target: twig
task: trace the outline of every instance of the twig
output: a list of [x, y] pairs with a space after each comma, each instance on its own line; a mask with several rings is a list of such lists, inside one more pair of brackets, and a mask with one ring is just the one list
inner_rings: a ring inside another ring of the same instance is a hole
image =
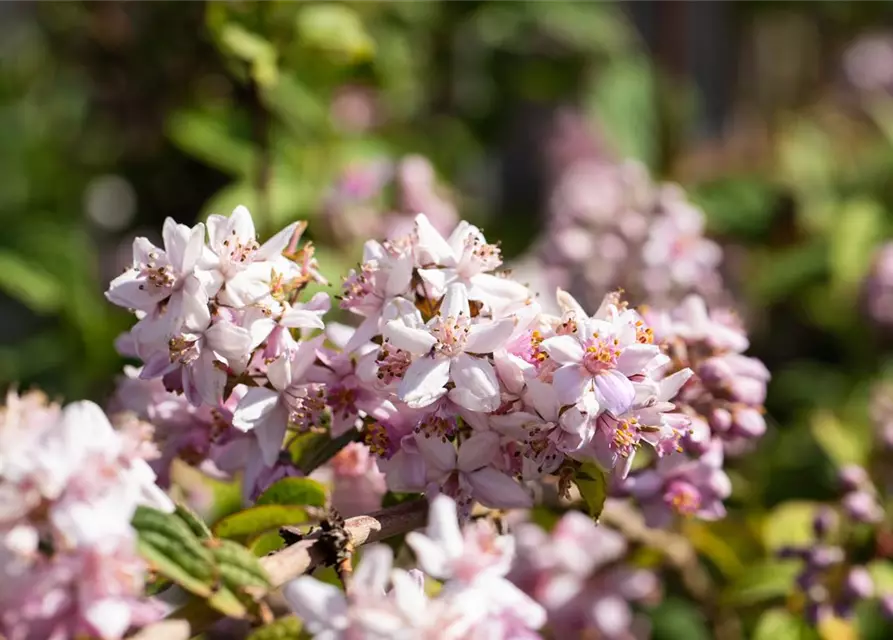
[[[321, 528], [305, 536], [291, 527], [284, 527], [282, 532], [285, 539], [299, 539], [283, 549], [261, 558], [260, 563], [265, 570], [271, 583], [271, 591], [304, 574], [308, 574], [331, 560], [331, 540], [326, 539], [327, 531]], [[345, 544], [352, 549], [426, 526], [428, 505], [424, 498], [391, 507], [372, 514], [355, 517], [344, 521], [343, 530], [347, 537]], [[181, 621], [187, 623], [190, 630], [190, 637], [202, 632], [223, 616], [201, 599], [192, 597], [187, 603], [175, 611], [161, 624], [173, 621]], [[150, 630], [155, 624], [140, 631], [149, 635], [132, 637], [142, 640], [157, 638]], [[267, 595], [260, 592], [259, 597]]]

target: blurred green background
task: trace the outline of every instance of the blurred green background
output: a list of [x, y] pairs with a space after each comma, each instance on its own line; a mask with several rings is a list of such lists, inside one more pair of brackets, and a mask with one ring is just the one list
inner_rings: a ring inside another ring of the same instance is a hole
[[[563, 114], [578, 114], [593, 131], [591, 142], [608, 157], [640, 159], [659, 178], [681, 182], [706, 212], [709, 232], [726, 247], [725, 275], [753, 335], [752, 354], [764, 360], [774, 374], [768, 405], [771, 429], [757, 453], [733, 469], [736, 512], [706, 535], [704, 547], [733, 585], [741, 581], [747, 559], [775, 543], [759, 536], [729, 543], [730, 531], [764, 526], [761, 516], [791, 501], [832, 499], [836, 464], [870, 456], [869, 390], [890, 368], [889, 337], [863, 314], [862, 285], [876, 247], [891, 235], [893, 207], [893, 53], [846, 57], [861, 38], [893, 35], [893, 4], [865, 2], [558, 2], [152, 3], [0, 3], [0, 385], [38, 386], [61, 398], [106, 397], [122, 364], [112, 341], [132, 320], [103, 300], [105, 284], [127, 263], [133, 235], [156, 236], [166, 215], [186, 223], [246, 203], [265, 235], [295, 219], [307, 219], [325, 272], [335, 281], [360, 256], [354, 243], [340, 242], [317, 221], [333, 184], [351, 163], [419, 154], [429, 157], [464, 217], [480, 222], [511, 258], [525, 252], [544, 224], [551, 156], [545, 152]], [[672, 599], [661, 610], [691, 626], [692, 611]], [[662, 637], [703, 637], [685, 627]]]

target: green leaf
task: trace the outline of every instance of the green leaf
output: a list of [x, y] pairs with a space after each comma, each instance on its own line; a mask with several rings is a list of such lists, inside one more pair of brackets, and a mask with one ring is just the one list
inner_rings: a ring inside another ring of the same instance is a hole
[[238, 24], [234, 23], [228, 23], [221, 28], [219, 37], [224, 50], [251, 65], [251, 75], [260, 86], [271, 86], [275, 84], [278, 78], [277, 59], [277, 51], [271, 42], [256, 34], [248, 31]]
[[[193, 111], [180, 111], [169, 116], [167, 123], [167, 134], [174, 143], [183, 150], [211, 166], [233, 175], [249, 175], [255, 163], [256, 152], [248, 141], [237, 138], [226, 127], [224, 122], [219, 116]], [[224, 213], [230, 213], [231, 208]]]
[[854, 295], [858, 290], [857, 286], [869, 270], [874, 247], [883, 238], [884, 209], [877, 201], [862, 198], [845, 202], [836, 218], [829, 236], [829, 260], [833, 287], [842, 295]]
[[39, 265], [30, 262], [21, 256], [11, 252], [0, 250], [0, 289], [12, 297], [17, 299], [34, 312], [45, 314], [57, 311], [62, 305], [65, 299], [65, 289], [62, 283], [49, 272]]
[[229, 540], [209, 540], [206, 544], [213, 555], [220, 576], [223, 580], [224, 585], [238, 593], [248, 587], [255, 587], [268, 588], [270, 584], [268, 576], [255, 555], [247, 548], [236, 542]]
[[635, 158], [650, 166], [655, 162], [657, 153], [656, 116], [654, 105], [655, 92], [653, 71], [649, 60], [643, 56], [626, 56], [615, 61], [603, 69], [599, 68], [595, 89], [589, 99], [589, 109], [596, 116], [621, 156]]
[[213, 528], [214, 533], [221, 538], [237, 538], [253, 536], [286, 525], [302, 524], [311, 520], [305, 509], [297, 506], [277, 505], [264, 505], [250, 508], [223, 518]]
[[812, 522], [819, 506], [815, 503], [803, 501], [790, 501], [781, 504], [772, 510], [764, 521], [762, 531], [763, 543], [770, 550], [775, 550], [788, 545], [801, 545], [811, 542], [814, 537]]
[[575, 482], [586, 503], [590, 516], [597, 521], [604, 507], [608, 491], [608, 482], [606, 473], [593, 463], [583, 463], [575, 475]]
[[327, 3], [305, 6], [297, 16], [298, 35], [304, 45], [310, 48], [317, 49], [343, 57], [352, 62], [371, 58], [375, 52], [375, 43], [366, 31], [359, 15], [354, 9], [341, 4]]
[[856, 425], [846, 425], [830, 412], [820, 410], [813, 414], [810, 424], [811, 432], [816, 441], [832, 461], [839, 466], [854, 463], [862, 466], [866, 464], [871, 445], [870, 437], [862, 430], [858, 429]]
[[248, 612], [247, 607], [233, 591], [226, 587], [220, 587], [212, 596], [208, 598], [208, 604], [228, 617], [238, 618], [242, 618], [246, 616]]
[[299, 638], [302, 628], [302, 623], [296, 616], [289, 615], [278, 619], [271, 623], [255, 630], [248, 636], [247, 640], [294, 640]]
[[272, 552], [277, 551], [285, 546], [285, 542], [277, 531], [268, 531], [252, 538], [249, 541], [248, 547], [256, 557], [260, 557], [264, 556]]
[[814, 637], [801, 619], [784, 609], [776, 608], [764, 612], [759, 619], [751, 636], [752, 640], [803, 640]]
[[873, 560], [866, 567], [870, 574], [874, 583], [875, 591], [879, 593], [884, 594], [893, 592], [893, 562], [886, 560]]
[[154, 570], [191, 592], [204, 597], [211, 595], [215, 574], [215, 569], [212, 554], [201, 543], [185, 522], [175, 515], [139, 506], [132, 520], [132, 524], [138, 535], [138, 551]]
[[795, 578], [800, 569], [800, 562], [796, 560], [768, 560], [748, 567], [729, 587], [724, 598], [732, 605], [750, 605], [785, 596], [792, 591]]
[[674, 640], [678, 639], [693, 640], [708, 640], [711, 636], [707, 629], [706, 621], [703, 613], [698, 610], [695, 605], [679, 598], [669, 598], [653, 609], [651, 613], [654, 640]]
[[259, 496], [256, 502], [256, 506], [271, 504], [276, 505], [301, 505], [325, 508], [326, 498], [325, 490], [321, 484], [308, 478], [297, 478], [291, 477], [277, 481]]
[[203, 520], [193, 511], [188, 507], [182, 503], [177, 503], [176, 507], [175, 514], [178, 517], [188, 526], [195, 536], [201, 539], [208, 539], [212, 537], [211, 531]]
[[179, 459], [174, 459], [171, 465], [172, 495], [177, 499], [193, 505], [209, 505], [200, 509], [200, 515], [207, 523], [213, 523], [226, 516], [239, 511], [242, 507], [242, 500], [241, 489], [239, 480], [225, 481], [210, 477]]

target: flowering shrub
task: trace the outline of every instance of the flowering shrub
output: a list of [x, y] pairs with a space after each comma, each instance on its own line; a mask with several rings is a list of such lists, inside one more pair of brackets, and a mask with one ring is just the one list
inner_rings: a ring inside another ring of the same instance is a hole
[[[9, 640], [76, 637], [123, 638], [145, 624], [149, 633], [168, 613], [187, 622], [186, 634], [201, 633], [218, 617], [242, 618], [319, 638], [442, 638], [629, 637], [649, 634], [639, 608], [659, 602], [662, 570], [676, 568], [688, 582], [700, 564], [679, 532], [681, 523], [722, 519], [733, 487], [724, 463], [747, 452], [767, 430], [762, 407], [770, 372], [747, 354], [747, 335], [734, 315], [694, 294], [673, 300], [667, 288], [640, 314], [615, 291], [590, 310], [564, 290], [541, 295], [503, 269], [500, 249], [464, 220], [444, 236], [422, 213], [383, 241], [366, 241], [361, 263], [347, 274], [333, 304], [328, 293], [304, 294], [309, 285], [324, 282], [312, 247], [297, 222], [261, 243], [248, 210], [239, 206], [230, 217], [215, 215], [192, 227], [166, 220], [160, 248], [144, 238], [134, 240], [132, 264], [108, 286], [107, 300], [132, 311], [137, 320], [116, 346], [138, 364], [126, 368], [108, 409], [117, 429], [97, 406], [79, 402], [62, 409], [36, 393], [10, 394], [0, 419], [3, 532], [2, 628]], [[807, 619], [817, 625], [830, 614], [847, 616], [857, 601], [875, 594], [869, 569], [830, 538], [829, 514], [815, 516], [816, 545], [781, 549], [780, 556], [804, 560], [797, 582]], [[876, 527], [884, 518], [876, 487], [859, 467], [842, 470], [846, 490], [840, 509], [852, 520]], [[183, 503], [188, 476], [211, 492], [241, 486], [237, 502], [216, 513], [204, 502]], [[274, 620], [265, 596], [278, 586], [295, 615]], [[643, 542], [668, 555], [665, 568], [641, 562]], [[332, 566], [341, 586], [308, 575], [320, 564]], [[406, 547], [384, 545], [358, 546], [402, 534]], [[332, 318], [338, 314], [357, 318], [351, 327]]]

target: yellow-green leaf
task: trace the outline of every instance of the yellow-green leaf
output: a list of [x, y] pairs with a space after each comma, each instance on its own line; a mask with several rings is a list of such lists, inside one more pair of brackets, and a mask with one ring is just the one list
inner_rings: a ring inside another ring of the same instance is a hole
[[300, 524], [311, 520], [306, 511], [303, 507], [289, 505], [263, 505], [250, 508], [228, 516], [220, 520], [213, 528], [214, 533], [221, 538], [239, 538], [253, 536], [286, 525]]
[[607, 497], [608, 489], [607, 474], [596, 465], [591, 463], [583, 463], [575, 475], [575, 481], [580, 492], [586, 503], [590, 516], [597, 521], [601, 514]]
[[848, 464], [858, 464], [863, 466], [866, 462], [871, 444], [866, 430], [853, 423], [844, 423], [829, 411], [820, 410], [813, 414], [810, 425], [812, 435], [830, 459], [840, 466]]
[[256, 501], [257, 506], [272, 504], [277, 505], [300, 505], [318, 507], [324, 507], [326, 503], [326, 495], [323, 486], [319, 483], [311, 479], [290, 477], [277, 481], [261, 494]]
[[764, 545], [772, 551], [788, 545], [802, 545], [810, 542], [813, 538], [813, 519], [818, 507], [815, 503], [803, 501], [792, 501], [783, 503], [772, 510], [767, 516], [762, 528]]

